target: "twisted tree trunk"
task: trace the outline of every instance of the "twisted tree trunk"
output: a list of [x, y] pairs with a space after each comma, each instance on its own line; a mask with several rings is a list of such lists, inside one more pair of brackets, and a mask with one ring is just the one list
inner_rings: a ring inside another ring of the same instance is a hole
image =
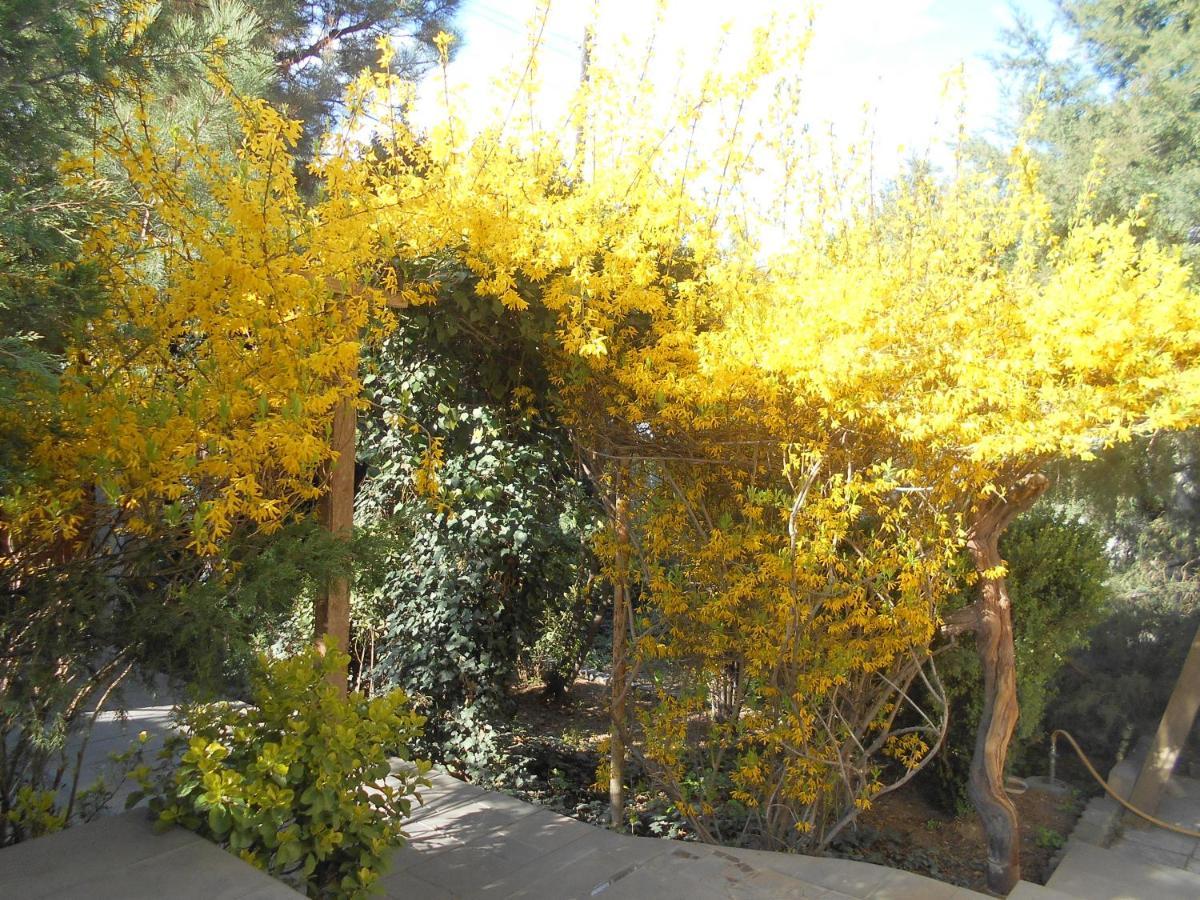
[[1010, 600], [1005, 578], [994, 573], [1004, 562], [998, 550], [999, 538], [1017, 515], [1031, 507], [1050, 484], [1044, 475], [1034, 474], [1022, 479], [1003, 497], [982, 510], [968, 534], [968, 549], [980, 578], [979, 595], [973, 607], [973, 622], [984, 679], [984, 704], [971, 766], [968, 792], [982, 820], [987, 838], [988, 858], [987, 883], [990, 891], [1005, 895], [1021, 880], [1017, 813], [1004, 788], [1004, 770], [1008, 747], [1018, 719], [1015, 658]]

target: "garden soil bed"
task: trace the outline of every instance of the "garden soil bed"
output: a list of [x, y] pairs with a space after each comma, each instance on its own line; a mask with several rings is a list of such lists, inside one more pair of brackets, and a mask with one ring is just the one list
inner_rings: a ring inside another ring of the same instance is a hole
[[[952, 817], [932, 805], [913, 784], [881, 798], [860, 818], [856, 833], [849, 834], [842, 846], [840, 855], [904, 869], [981, 891], [985, 890], [985, 841], [981, 824], [974, 812]], [[1022, 874], [1023, 880], [1044, 884], [1051, 873], [1050, 865], [1072, 829], [1081, 809], [1077, 800], [1031, 790], [1012, 798], [1017, 808], [1020, 823]]]
[[[606, 822], [607, 794], [594, 789], [596, 770], [608, 732], [607, 717], [608, 687], [604, 682], [579, 679], [565, 701], [545, 701], [538, 683], [523, 684], [512, 694], [515, 702], [513, 754], [522, 759], [530, 777], [511, 793], [597, 825]], [[912, 783], [878, 800], [839, 841], [835, 855], [899, 868], [977, 890], [984, 890], [985, 844], [981, 825], [973, 813], [951, 816], [932, 805]], [[1013, 798], [1020, 817], [1023, 879], [1044, 884], [1058, 849], [1069, 834], [1081, 808], [1075, 800], [1031, 790]], [[689, 838], [686, 826], [663, 827], [662, 801], [648, 793], [635, 793], [629, 800], [639, 817], [634, 832]]]

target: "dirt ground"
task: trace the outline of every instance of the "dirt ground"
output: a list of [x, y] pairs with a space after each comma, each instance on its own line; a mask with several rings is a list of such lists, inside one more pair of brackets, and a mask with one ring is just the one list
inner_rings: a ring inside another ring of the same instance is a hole
[[[982, 826], [974, 813], [951, 817], [930, 804], [912, 783], [881, 798], [860, 819], [857, 835], [849, 836], [852, 845], [844, 855], [905, 869], [984, 892], [986, 850]], [[1017, 808], [1020, 825], [1022, 873], [1023, 880], [1044, 884], [1051, 873], [1049, 864], [1073, 827], [1081, 809], [1079, 801], [1031, 790], [1012, 798]]]
[[[514, 753], [525, 759], [525, 768], [534, 776], [516, 793], [588, 822], [602, 823], [607, 815], [607, 796], [592, 787], [607, 732], [607, 684], [579, 679], [566, 702], [548, 702], [541, 696], [541, 684], [524, 684], [516, 692]], [[912, 783], [879, 799], [837, 843], [836, 855], [900, 868], [981, 891], [984, 887], [985, 844], [982, 829], [974, 813], [954, 817], [934, 807]], [[1070, 832], [1082, 806], [1077, 801], [1032, 790], [1013, 797], [1020, 817], [1023, 879], [1043, 884], [1049, 875], [1048, 864]], [[634, 794], [630, 803], [642, 816], [634, 830], [644, 834], [664, 834], [654, 822], [662, 801], [647, 794]], [[688, 839], [687, 827], [671, 828], [669, 836]]]

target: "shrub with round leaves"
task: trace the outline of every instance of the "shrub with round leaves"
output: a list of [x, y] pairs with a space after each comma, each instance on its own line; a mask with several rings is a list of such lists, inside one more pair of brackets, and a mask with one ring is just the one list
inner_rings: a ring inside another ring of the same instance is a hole
[[[152, 810], [162, 825], [179, 824], [211, 839], [247, 861], [304, 889], [311, 896], [355, 897], [364, 896], [383, 871], [387, 851], [404, 843], [401, 821], [409, 813], [415, 791], [424, 784], [429, 764], [421, 761], [392, 775], [389, 756], [407, 757], [407, 745], [419, 735], [424, 720], [409, 709], [402, 690], [369, 699], [356, 692], [343, 699], [326, 679], [329, 672], [347, 662], [343, 654], [321, 655], [310, 649], [290, 659], [262, 660], [253, 676], [251, 705], [225, 703], [185, 705], [175, 713], [180, 730], [162, 752], [168, 767], [153, 787]], [[149, 772], [142, 771], [143, 783], [150, 789]]]

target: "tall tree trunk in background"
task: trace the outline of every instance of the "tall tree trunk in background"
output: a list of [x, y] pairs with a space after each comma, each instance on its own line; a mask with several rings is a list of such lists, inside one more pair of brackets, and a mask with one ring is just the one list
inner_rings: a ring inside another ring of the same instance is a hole
[[[349, 540], [353, 525], [354, 497], [354, 470], [356, 450], [356, 412], [353, 398], [346, 398], [335, 409], [332, 431], [332, 448], [339, 454], [331, 467], [327, 489], [319, 504], [319, 514], [322, 525], [336, 535]], [[314, 610], [315, 639], [318, 650], [322, 653], [332, 647], [349, 654], [350, 646], [350, 584], [346, 577], [340, 575], [329, 579], [324, 590], [316, 598]], [[344, 667], [331, 676], [330, 680], [344, 696], [348, 688], [348, 673]]]
[[626, 643], [628, 628], [629, 591], [627, 574], [629, 541], [624, 479], [622, 473], [615, 502], [615, 517], [616, 547], [613, 582], [614, 590], [610, 718], [610, 825], [615, 829], [621, 829], [624, 821], [624, 781], [625, 739], [627, 732], [627, 686]]
[[1004, 564], [998, 549], [998, 540], [1015, 517], [1030, 507], [1050, 484], [1043, 475], [1033, 474], [1021, 480], [1005, 497], [984, 508], [969, 531], [968, 546], [975, 568], [980, 574], [979, 595], [974, 605], [974, 627], [984, 680], [984, 703], [971, 766], [968, 790], [986, 831], [988, 857], [987, 888], [1003, 896], [1020, 881], [1020, 855], [1017, 812], [1005, 790], [1005, 760], [1019, 714], [1016, 689], [1016, 674], [1011, 605], [1005, 578], [987, 574]]
[[739, 719], [744, 695], [740, 661], [731, 660], [709, 678], [709, 695], [710, 715], [715, 723], [720, 724], [735, 722]]

